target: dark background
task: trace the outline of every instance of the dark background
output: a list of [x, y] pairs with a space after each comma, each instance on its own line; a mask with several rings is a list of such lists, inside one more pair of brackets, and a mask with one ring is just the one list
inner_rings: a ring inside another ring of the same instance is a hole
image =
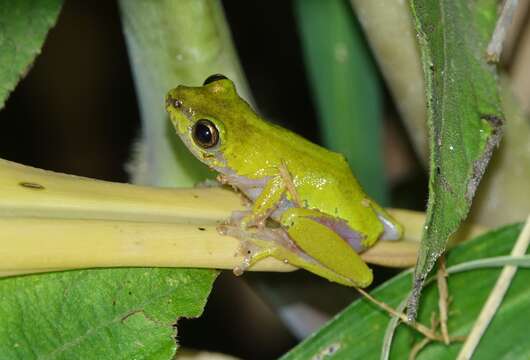
[[[26, 77], [19, 84], [0, 113], [0, 122], [3, 126], [0, 136], [0, 157], [36, 167], [106, 180], [126, 182], [128, 178], [123, 165], [128, 161], [132, 143], [139, 133], [140, 123], [137, 103], [116, 3], [112, 1], [89, 1], [67, 0], [57, 24], [50, 32], [41, 54]], [[291, 1], [227, 1], [223, 3], [244, 70], [261, 113], [318, 143], [318, 127], [304, 68]], [[297, 343], [271, 309], [244, 281], [226, 272], [217, 280], [203, 317], [198, 320], [184, 320], [179, 328], [179, 340], [183, 346], [219, 351], [250, 359], [275, 358]], [[392, 177], [394, 206], [398, 205], [422, 209], [426, 194], [425, 178], [412, 153], [390, 100], [388, 100], [385, 120], [387, 156], [401, 155], [406, 164], [388, 172], [401, 175]], [[420, 195], [419, 199], [402, 195], [408, 189]], [[298, 277], [311, 275], [290, 275], [298, 283]], [[268, 275], [270, 280], [281, 275]]]

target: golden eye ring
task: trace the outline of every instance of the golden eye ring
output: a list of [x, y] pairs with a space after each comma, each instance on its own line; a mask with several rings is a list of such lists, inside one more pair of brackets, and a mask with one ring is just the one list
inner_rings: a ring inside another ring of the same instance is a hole
[[213, 122], [209, 120], [205, 119], [199, 119], [194, 125], [192, 129], [192, 136], [195, 143], [199, 146], [205, 149], [211, 148], [217, 145], [219, 141], [219, 132], [217, 128]]

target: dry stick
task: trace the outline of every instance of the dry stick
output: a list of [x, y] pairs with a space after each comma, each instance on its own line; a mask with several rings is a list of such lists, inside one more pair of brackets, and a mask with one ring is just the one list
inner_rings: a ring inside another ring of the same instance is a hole
[[408, 359], [411, 360], [415, 360], [420, 351], [428, 344], [432, 341], [432, 340], [428, 338], [423, 338], [422, 340], [414, 345], [409, 355]]
[[[420, 352], [425, 346], [431, 342], [431, 339], [427, 338], [423, 338], [420, 342], [416, 343], [411, 350], [411, 351], [408, 358], [410, 360], [415, 360]], [[434, 332], [435, 331], [439, 324], [439, 322], [436, 318], [436, 314], [433, 312], [431, 315], [431, 330], [432, 328]]]
[[403, 313], [398, 312], [394, 309], [385, 303], [379, 301], [373, 297], [365, 291], [359, 288], [355, 288], [359, 293], [365, 297], [365, 298], [386, 311], [392, 316], [398, 317], [402, 322], [416, 330], [422, 334], [426, 337], [432, 340], [439, 341], [443, 341], [443, 338], [439, 336], [432, 330], [428, 328], [424, 325], [416, 322], [414, 323], [409, 322], [407, 316]]
[[442, 254], [439, 261], [439, 268], [437, 274], [437, 282], [439, 294], [439, 299], [438, 306], [439, 304], [440, 321], [441, 333], [445, 344], [449, 346], [450, 342], [447, 324], [448, 318], [448, 297], [447, 276], [445, 262], [445, 258]]
[[514, 58], [519, 51], [519, 44], [522, 44], [522, 36], [527, 25], [528, 11], [530, 8], [530, 1], [520, 1], [513, 15], [511, 22], [507, 30], [506, 37], [504, 42], [501, 56], [503, 64], [509, 67], [511, 71]]
[[[472, 330], [458, 355], [457, 360], [466, 360], [471, 358], [482, 336], [486, 330], [502, 301], [517, 270], [517, 266], [508, 265], [503, 267], [502, 271], [479, 316]], [[525, 254], [530, 242], [530, 214], [525, 225], [516, 242], [511, 253], [512, 256], [521, 256]]]
[[506, 0], [503, 6], [501, 14], [498, 20], [493, 34], [490, 42], [487, 48], [486, 57], [488, 62], [498, 62], [500, 58], [502, 51], [503, 46], [506, 36], [507, 30], [511, 23], [513, 15], [516, 9], [518, 4], [518, 0]]

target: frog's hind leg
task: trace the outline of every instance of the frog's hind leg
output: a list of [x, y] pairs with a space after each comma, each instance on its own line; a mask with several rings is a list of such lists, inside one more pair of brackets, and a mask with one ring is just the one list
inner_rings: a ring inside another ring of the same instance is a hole
[[227, 225], [221, 225], [217, 228], [221, 234], [235, 237], [241, 240], [240, 252], [244, 257], [243, 263], [235, 268], [233, 273], [240, 275], [262, 259], [271, 256], [279, 260], [302, 268], [333, 281], [349, 286], [365, 287], [371, 283], [372, 275], [371, 271], [349, 244], [336, 233], [324, 225], [312, 219], [311, 216], [321, 216], [321, 212], [297, 208], [291, 208], [286, 211], [285, 226], [274, 228], [255, 228], [243, 229], [239, 226]]
[[282, 226], [300, 249], [315, 261], [316, 265], [303, 266], [308, 270], [332, 280], [346, 285], [358, 287], [367, 287], [372, 281], [373, 277], [372, 272], [352, 246], [340, 230], [328, 225], [336, 219], [315, 210], [300, 208], [292, 208], [285, 211], [280, 222]]

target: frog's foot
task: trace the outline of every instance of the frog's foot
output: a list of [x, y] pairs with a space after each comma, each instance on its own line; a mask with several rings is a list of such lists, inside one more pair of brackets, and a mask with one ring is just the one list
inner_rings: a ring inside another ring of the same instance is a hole
[[265, 210], [263, 210], [256, 212], [254, 210], [238, 211], [234, 211], [231, 215], [230, 224], [239, 226], [243, 230], [253, 227], [260, 229], [264, 229], [266, 227], [266, 223], [273, 213], [277, 210], [280, 203], [275, 203], [270, 207]]
[[254, 227], [259, 228], [264, 228], [269, 215], [267, 214], [263, 216], [257, 216], [250, 210], [244, 210], [242, 211], [236, 211], [232, 212], [229, 220], [224, 224], [232, 226], [238, 227], [243, 231], [250, 228]]
[[262, 248], [258, 246], [251, 241], [242, 241], [240, 247], [240, 251], [244, 258], [241, 264], [235, 267], [233, 270], [234, 275], [240, 276], [255, 264], [261, 260], [273, 255], [275, 249], [271, 248]]
[[229, 179], [226, 175], [220, 173], [220, 174], [217, 175], [216, 180], [222, 185], [228, 185], [230, 184]]
[[292, 198], [292, 202], [294, 203], [296, 207], [302, 207], [302, 202], [294, 184], [292, 177], [289, 171], [285, 162], [282, 160], [278, 168], [280, 177], [282, 178], [285, 187], [290, 194]]
[[234, 211], [232, 212], [230, 218], [224, 224], [228, 225], [240, 227], [242, 226], [240, 225], [244, 218], [248, 217], [252, 212], [249, 210], [237, 210], [239, 211]]
[[245, 215], [241, 218], [240, 222], [238, 223], [240, 228], [245, 229], [252, 228], [250, 227], [255, 227], [259, 229], [264, 229], [266, 226], [266, 222], [273, 210], [270, 211], [265, 214], [259, 215], [255, 214], [250, 211]]
[[[250, 230], [243, 229], [239, 226], [229, 225], [219, 225], [217, 229], [220, 234], [238, 238], [241, 242], [239, 249], [240, 254], [244, 257], [242, 263], [234, 268], [233, 271], [236, 276], [240, 276], [253, 265], [261, 260], [270, 256], [274, 256], [277, 246], [272, 242], [266, 240], [270, 240], [278, 236], [272, 233], [276, 230], [274, 229]], [[258, 241], [261, 239], [266, 241]], [[258, 246], [257, 242], [261, 242]]]
[[377, 217], [383, 226], [383, 233], [379, 236], [379, 240], [387, 241], [391, 241], [400, 240], [403, 235], [403, 227], [393, 217], [393, 216], [382, 208], [372, 200], [368, 198], [364, 198], [361, 203], [364, 206], [372, 209], [376, 213]]
[[384, 231], [380, 238], [380, 240], [392, 241], [401, 239], [403, 234], [403, 230], [402, 226], [393, 219], [389, 217], [389, 215], [377, 212], [377, 216], [383, 225]]

